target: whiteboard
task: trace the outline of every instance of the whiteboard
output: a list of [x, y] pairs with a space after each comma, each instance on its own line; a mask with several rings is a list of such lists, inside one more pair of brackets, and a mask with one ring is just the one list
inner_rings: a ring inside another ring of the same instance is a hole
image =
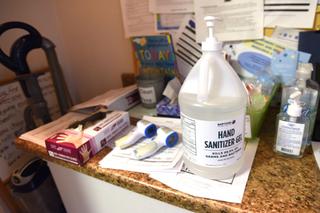
[[[16, 148], [15, 143], [15, 138], [24, 132], [25, 132], [25, 128], [24, 115], [23, 117], [24, 110], [27, 105], [27, 100], [20, 86], [19, 82], [13, 82], [8, 84], [0, 86], [0, 179], [4, 181], [5, 180], [10, 177], [10, 176], [13, 171], [21, 166], [28, 160], [33, 156], [21, 150]], [[59, 117], [60, 113], [56, 95], [55, 94], [54, 88], [50, 73], [48, 72], [38, 78], [40, 87], [42, 88], [42, 92], [47, 103], [51, 117], [55, 119]]]

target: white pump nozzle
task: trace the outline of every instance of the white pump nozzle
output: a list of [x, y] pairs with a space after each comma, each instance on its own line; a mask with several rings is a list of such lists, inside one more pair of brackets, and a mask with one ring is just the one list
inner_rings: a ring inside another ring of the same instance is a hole
[[217, 17], [210, 16], [206, 16], [205, 15], [204, 20], [206, 23], [206, 27], [207, 25], [209, 35], [208, 36], [204, 42], [202, 42], [202, 50], [205, 51], [214, 51], [221, 50], [222, 46], [222, 43], [217, 40], [214, 36], [213, 30], [216, 21], [220, 21], [221, 19]]
[[298, 99], [301, 95], [302, 94], [301, 91], [297, 90], [299, 91], [296, 91], [292, 93], [291, 93], [289, 97], [291, 98], [289, 99]]
[[296, 91], [289, 95], [291, 102], [290, 100], [289, 104], [287, 111], [287, 114], [293, 117], [300, 117], [302, 112], [302, 107], [299, 103], [299, 99], [302, 93], [300, 92], [302, 91]]
[[214, 37], [213, 34], [213, 29], [215, 25], [215, 20], [216, 20], [220, 21], [221, 19], [216, 17], [210, 16], [205, 16], [204, 19], [205, 22], [209, 32], [209, 37]]

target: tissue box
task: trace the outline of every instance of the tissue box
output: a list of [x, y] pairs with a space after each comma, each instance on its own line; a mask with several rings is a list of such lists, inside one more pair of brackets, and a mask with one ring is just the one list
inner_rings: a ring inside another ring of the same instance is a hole
[[162, 99], [156, 106], [157, 115], [161, 116], [174, 117], [179, 118], [180, 116], [180, 109], [178, 103], [170, 104], [170, 99], [166, 97]]
[[87, 128], [82, 131], [75, 129], [68, 129], [62, 130], [56, 133], [52, 136], [45, 140], [46, 147], [49, 155], [53, 157], [67, 161], [75, 164], [82, 165], [86, 162], [91, 158], [103, 148], [107, 146], [112, 146], [112, 144], [116, 138], [129, 128], [130, 124], [129, 116], [128, 112], [116, 111], [107, 114], [105, 118], [99, 121], [93, 125]]

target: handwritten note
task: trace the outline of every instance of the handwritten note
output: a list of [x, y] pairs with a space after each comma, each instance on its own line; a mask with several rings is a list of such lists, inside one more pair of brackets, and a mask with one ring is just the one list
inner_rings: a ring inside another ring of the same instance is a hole
[[0, 175], [1, 179], [6, 179], [10, 174], [10, 169], [20, 157], [22, 155], [22, 151], [16, 149], [14, 143], [15, 137], [19, 135], [25, 131], [25, 127], [23, 117], [23, 110], [27, 105], [26, 99], [23, 93], [19, 84], [16, 82], [5, 86], [0, 87], [0, 124], [1, 122], [0, 131], [0, 158], [1, 166]]
[[196, 39], [198, 43], [204, 41], [208, 34], [206, 25], [204, 21], [204, 17], [209, 15], [217, 17], [222, 20], [217, 22], [214, 30], [215, 34], [220, 41], [229, 41], [242, 40], [259, 39], [263, 37], [263, 0], [249, 0], [227, 1], [197, 0], [199, 1], [194, 1], [195, 10], [196, 30]]
[[[26, 159], [24, 155], [26, 155], [23, 151], [16, 148], [14, 142], [16, 137], [25, 132], [24, 110], [27, 105], [27, 100], [18, 82], [14, 82], [9, 84], [1, 86], [0, 89], [0, 157], [0, 177], [3, 181], [8, 178], [13, 170], [17, 168], [21, 164], [21, 160]], [[54, 89], [50, 74], [47, 73], [39, 77], [39, 83], [42, 89], [42, 91], [46, 100], [47, 101], [50, 113], [53, 119], [58, 117], [60, 115], [56, 96], [54, 92]]]

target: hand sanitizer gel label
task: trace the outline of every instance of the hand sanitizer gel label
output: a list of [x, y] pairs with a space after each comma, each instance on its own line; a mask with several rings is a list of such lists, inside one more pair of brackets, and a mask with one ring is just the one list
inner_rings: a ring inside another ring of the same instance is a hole
[[245, 115], [241, 115], [233, 119], [220, 121], [208, 121], [192, 119], [181, 113], [183, 134], [182, 133], [185, 155], [188, 159], [199, 165], [215, 167], [226, 166], [231, 165], [241, 158], [244, 150], [244, 129]]
[[141, 99], [142, 102], [146, 104], [151, 104], [156, 103], [156, 96], [154, 87], [140, 87], [138, 88]]
[[276, 150], [280, 152], [292, 155], [300, 155], [300, 151], [303, 139], [304, 127], [306, 126], [303, 124], [296, 123], [279, 120], [278, 129], [278, 133], [276, 141]]

